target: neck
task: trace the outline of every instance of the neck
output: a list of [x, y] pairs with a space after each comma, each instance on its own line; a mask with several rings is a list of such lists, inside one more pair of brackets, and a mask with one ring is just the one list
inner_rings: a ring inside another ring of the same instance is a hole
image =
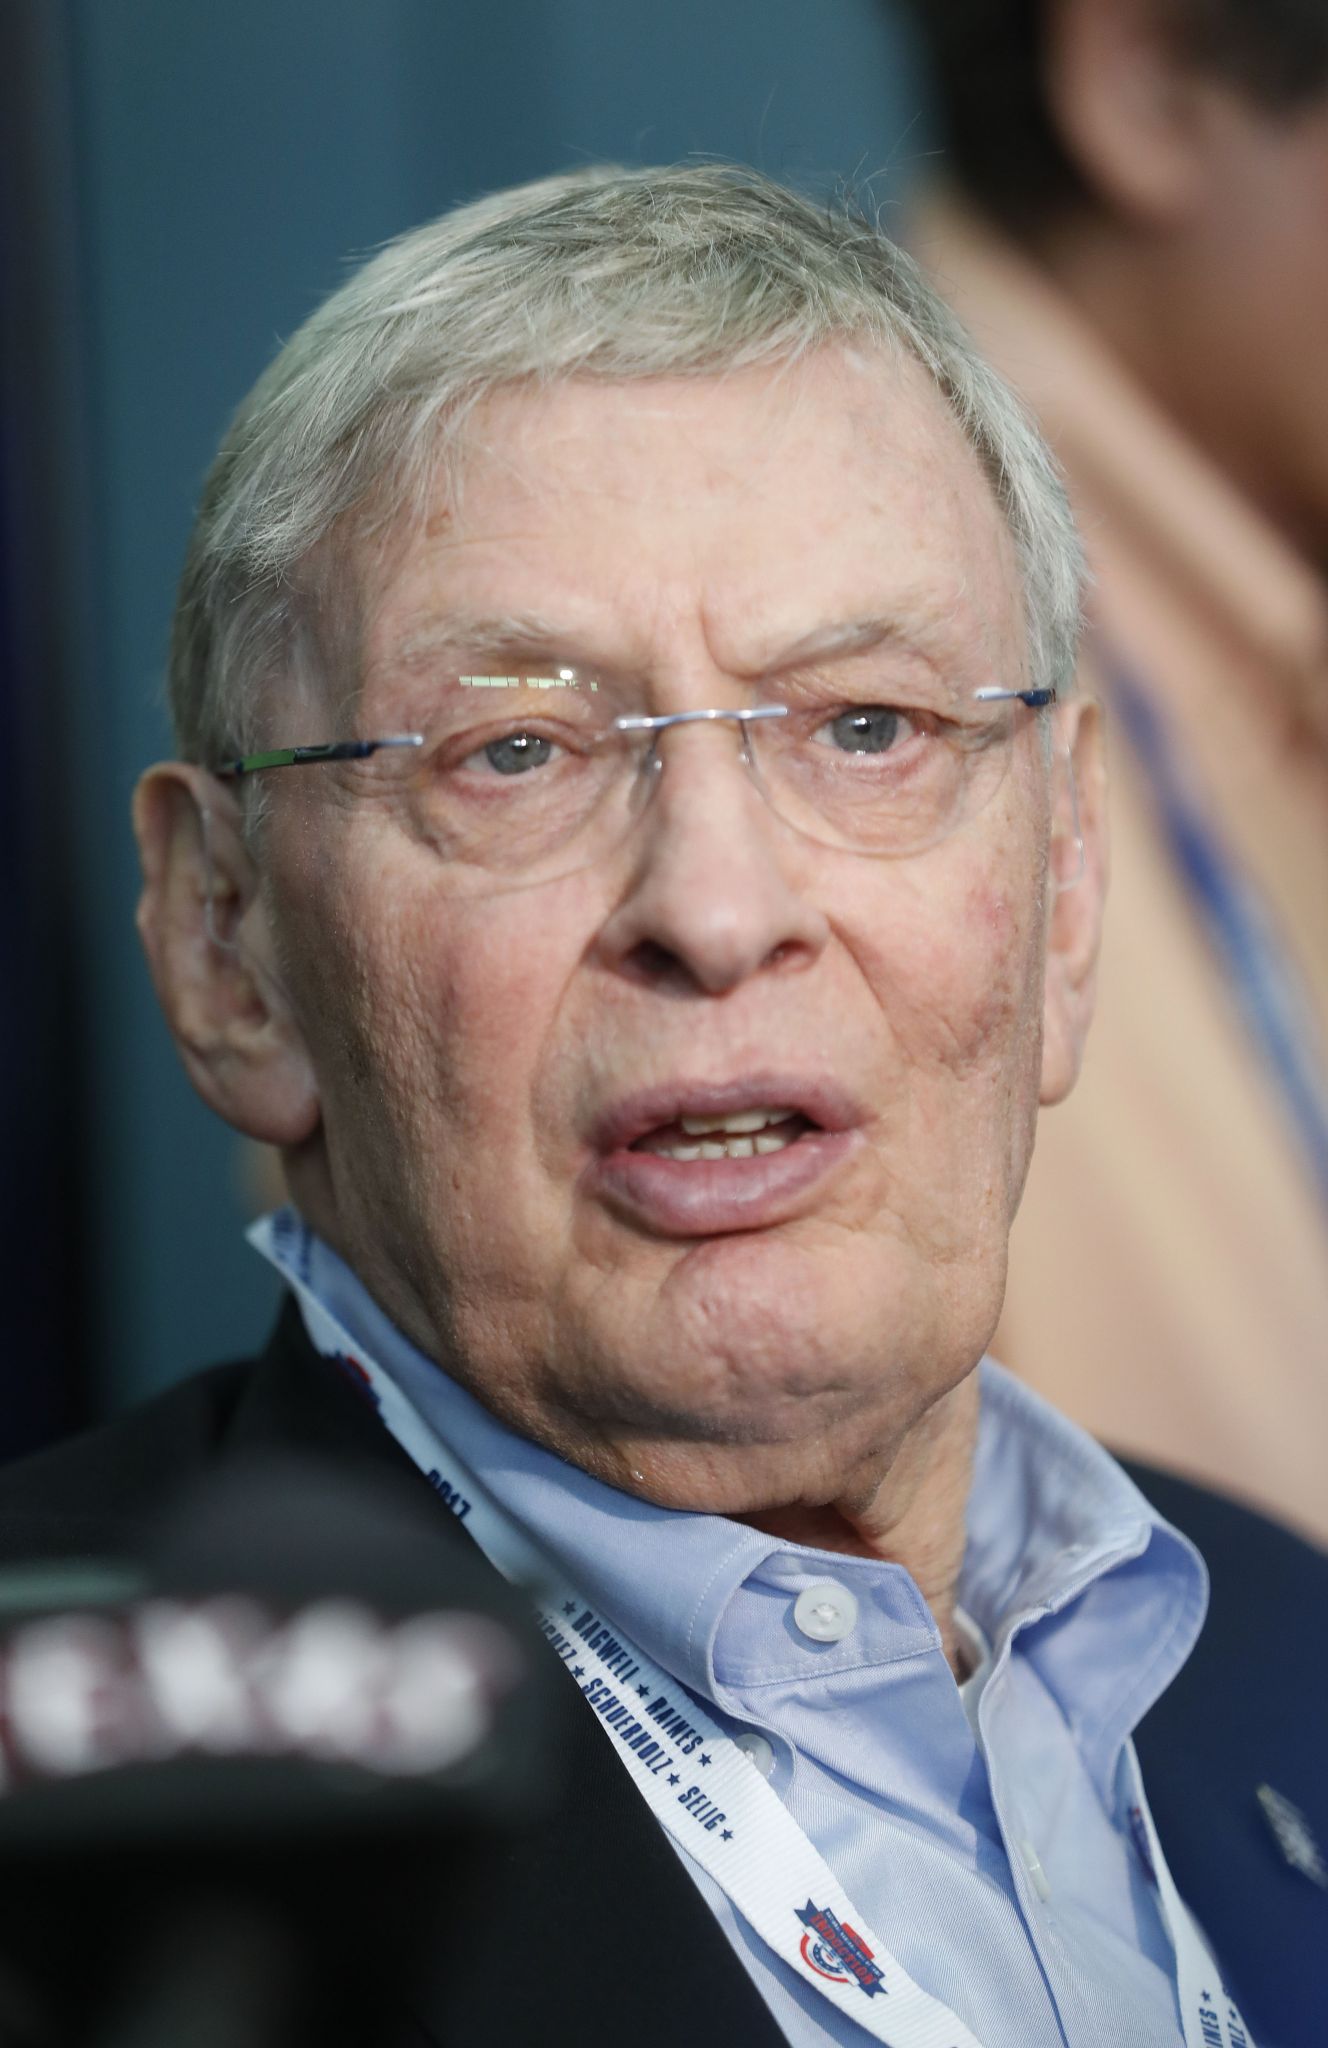
[[854, 1479], [839, 1496], [819, 1506], [796, 1502], [736, 1518], [782, 1540], [847, 1555], [882, 1559], [906, 1568], [926, 1600], [939, 1629], [945, 1654], [957, 1676], [963, 1676], [963, 1661], [954, 1624], [955, 1595], [966, 1541], [965, 1511], [970, 1486], [979, 1407], [978, 1375], [973, 1373], [934, 1405], [903, 1441], [887, 1472]]

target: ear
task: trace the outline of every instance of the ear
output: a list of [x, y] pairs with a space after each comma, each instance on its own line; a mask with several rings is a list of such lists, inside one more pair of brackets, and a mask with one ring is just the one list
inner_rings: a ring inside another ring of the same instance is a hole
[[165, 762], [148, 769], [135, 790], [133, 817], [144, 876], [137, 919], [157, 993], [191, 1080], [208, 1105], [239, 1130], [261, 1141], [286, 1148], [301, 1142], [317, 1128], [320, 1110], [309, 1055], [282, 986], [257, 872], [243, 839], [236, 796], [224, 782], [189, 763]]
[[1164, 227], [1186, 218], [1203, 198], [1207, 180], [1208, 113], [1214, 87], [1182, 45], [1162, 0], [1058, 0], [1046, 10], [1044, 85], [1050, 116], [1062, 144], [1093, 192], [1107, 207], [1140, 225]]
[[1101, 713], [1095, 702], [1075, 699], [1058, 711], [1053, 772], [1055, 777], [1050, 867], [1040, 1102], [1051, 1106], [1067, 1096], [1077, 1077], [1095, 1000], [1095, 977], [1108, 872], [1105, 759]]

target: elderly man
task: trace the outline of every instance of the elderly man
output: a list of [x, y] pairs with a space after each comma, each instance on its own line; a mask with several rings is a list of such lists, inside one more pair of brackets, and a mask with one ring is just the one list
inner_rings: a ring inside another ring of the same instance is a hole
[[[1007, 1249], [1038, 1113], [1071, 1088], [1089, 1015], [1104, 873], [1097, 718], [1072, 693], [1080, 555], [1041, 441], [906, 261], [874, 232], [742, 174], [698, 168], [563, 177], [481, 202], [392, 244], [311, 318], [246, 401], [209, 479], [182, 587], [171, 674], [181, 758], [148, 771], [135, 802], [146, 879], [140, 921], [158, 990], [194, 1084], [221, 1117], [282, 1151], [294, 1205], [254, 1232], [294, 1294], [265, 1359], [215, 1373], [10, 1480], [6, 1545], [49, 1548], [64, 1500], [81, 1542], [130, 1542], [163, 1479], [253, 1443], [318, 1441], [356, 1466], [408, 1460], [465, 1513], [455, 1541], [544, 1586], [543, 1629], [580, 1716], [557, 1824], [462, 1887], [427, 2039], [582, 2042], [610, 1999], [631, 2041], [934, 2044], [1243, 2044], [1248, 2033], [1172, 1878], [1129, 1738], [1194, 1646], [1206, 1603], [1203, 1566], [1104, 1451], [981, 1358], [1000, 1311]], [[1192, 1814], [1193, 1869], [1213, 1859], [1205, 1816]], [[1243, 1517], [1244, 1555], [1282, 1540]]]

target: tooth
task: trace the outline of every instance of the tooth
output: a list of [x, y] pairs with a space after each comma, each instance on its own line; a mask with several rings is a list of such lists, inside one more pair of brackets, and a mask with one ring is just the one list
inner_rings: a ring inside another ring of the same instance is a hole
[[700, 1157], [702, 1148], [698, 1146], [679, 1145], [665, 1150], [665, 1155], [674, 1159], [686, 1162], [694, 1161]]
[[685, 1132], [691, 1135], [700, 1135], [720, 1131], [740, 1135], [754, 1134], [769, 1124], [782, 1121], [795, 1114], [787, 1108], [759, 1107], [740, 1112], [712, 1115], [682, 1116], [679, 1120]]
[[727, 1152], [726, 1146], [722, 1143], [706, 1140], [699, 1146], [700, 1156], [704, 1159], [721, 1159], [725, 1157]]
[[728, 1158], [743, 1158], [752, 1157], [754, 1150], [754, 1143], [752, 1138], [747, 1136], [739, 1136], [729, 1140], [726, 1147]]
[[770, 1154], [786, 1148], [792, 1141], [790, 1137], [772, 1135], [764, 1133], [757, 1135], [754, 1141], [755, 1150], [758, 1155]]

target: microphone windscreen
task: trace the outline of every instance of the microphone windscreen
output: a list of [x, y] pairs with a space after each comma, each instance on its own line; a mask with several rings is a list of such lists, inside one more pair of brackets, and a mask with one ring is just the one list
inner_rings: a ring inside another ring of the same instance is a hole
[[88, 1568], [45, 1573], [46, 1612], [34, 1612], [32, 1573], [12, 1584], [0, 1573], [0, 1680], [7, 1709], [0, 1738], [0, 1853], [60, 1854], [65, 1846], [182, 1846], [355, 1833], [425, 1834], [450, 1826], [509, 1823], [529, 1814], [546, 1796], [553, 1764], [545, 1731], [556, 1708], [527, 1604], [447, 1521], [446, 1511], [413, 1473], [355, 1478], [309, 1460], [266, 1458], [225, 1470], [180, 1499], [163, 1525], [134, 1598], [122, 1597], [129, 1580], [102, 1577], [102, 1590], [121, 1596], [88, 1602]]
[[[0, 1937], [0, 2018], [7, 1984], [36, 1986], [81, 2040], [102, 1996], [135, 1958], [142, 1983], [189, 1999], [179, 1957], [207, 1951], [218, 1981], [237, 1972], [222, 1954], [273, 1955], [271, 1982], [296, 1986], [309, 2014], [370, 2010], [386, 1975], [428, 1948], [421, 1932], [466, 1867], [545, 1813], [558, 1794], [558, 1757], [568, 1690], [540, 1641], [525, 1594], [502, 1582], [419, 1475], [270, 1456], [231, 1464], [181, 1493], [134, 1565], [113, 1558], [0, 1572], [0, 1888], [8, 1900]], [[71, 1945], [83, 1977], [70, 1975]]]

